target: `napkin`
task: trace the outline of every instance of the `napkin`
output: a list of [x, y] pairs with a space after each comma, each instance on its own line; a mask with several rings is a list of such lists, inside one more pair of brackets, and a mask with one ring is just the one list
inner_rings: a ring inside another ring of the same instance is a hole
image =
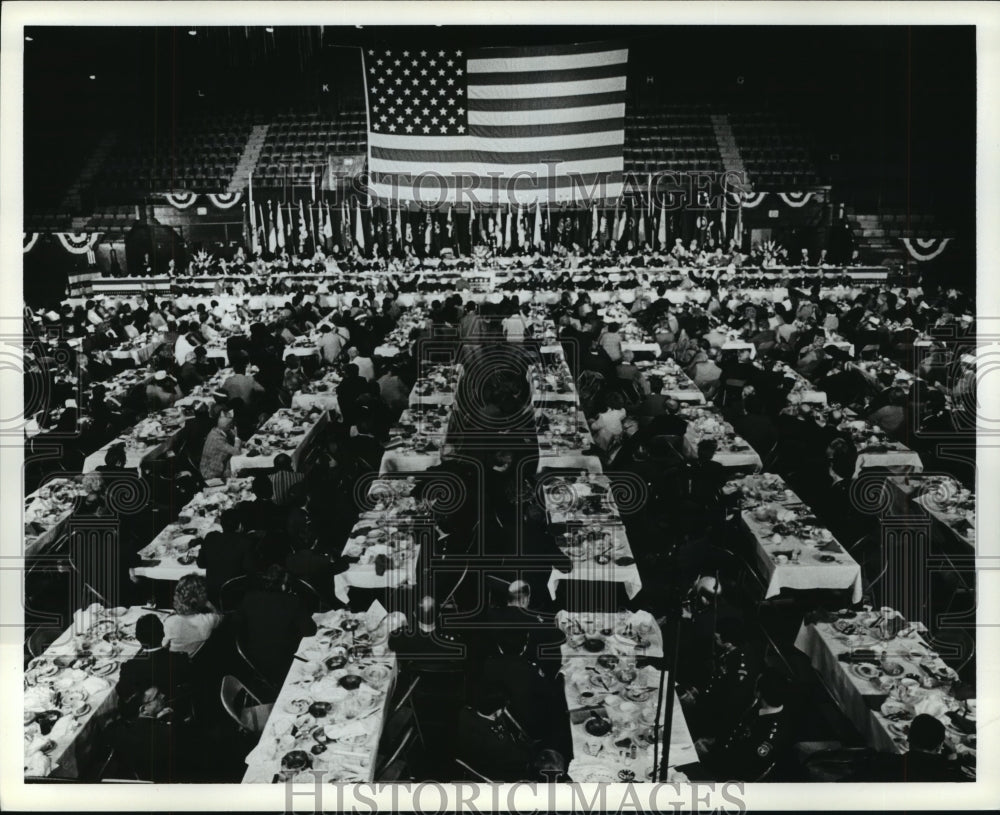
[[942, 720], [945, 724], [948, 711], [948, 706], [942, 697], [938, 695], [929, 695], [914, 705], [914, 711], [916, 715], [926, 714]]
[[52, 771], [52, 763], [48, 756], [36, 750], [30, 753], [26, 753], [24, 764], [24, 776], [31, 777], [39, 778], [48, 776]]
[[54, 704], [54, 694], [48, 686], [41, 685], [37, 685], [24, 690], [24, 706], [26, 710], [35, 711], [45, 711], [53, 708]]
[[382, 604], [376, 598], [373, 602], [365, 614], [365, 624], [368, 631], [374, 631], [379, 625], [388, 613]]
[[81, 688], [86, 691], [89, 697], [105, 692], [109, 689], [110, 685], [106, 680], [99, 677], [92, 676], [88, 678], [81, 683]]
[[336, 725], [336, 740], [347, 739], [362, 735], [366, 735], [368, 731], [362, 722], [356, 719], [342, 723], [338, 722]]

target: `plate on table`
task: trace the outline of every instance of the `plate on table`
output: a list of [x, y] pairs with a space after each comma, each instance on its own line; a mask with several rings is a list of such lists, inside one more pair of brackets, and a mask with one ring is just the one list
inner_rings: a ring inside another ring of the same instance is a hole
[[859, 663], [851, 665], [851, 671], [858, 677], [867, 680], [871, 680], [875, 678], [879, 675], [879, 669], [874, 665], [867, 663]]
[[91, 674], [100, 677], [107, 677], [116, 671], [118, 667], [118, 662], [111, 660], [100, 660], [93, 665], [90, 669]]
[[622, 781], [614, 770], [602, 767], [594, 767], [589, 767], [578, 773], [574, 773], [574, 780], [585, 783], [619, 783]]
[[36, 678], [41, 679], [53, 676], [60, 671], [58, 666], [52, 662], [42, 662], [31, 668], [31, 670]]

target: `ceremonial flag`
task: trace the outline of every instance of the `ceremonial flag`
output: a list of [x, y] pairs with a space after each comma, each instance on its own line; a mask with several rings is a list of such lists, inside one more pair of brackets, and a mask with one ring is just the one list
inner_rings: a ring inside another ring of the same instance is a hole
[[303, 200], [299, 199], [299, 252], [304, 254], [306, 242], [308, 238], [308, 229], [305, 217], [305, 213]]
[[472, 49], [430, 48], [418, 42], [404, 46], [363, 50], [368, 116], [368, 163], [374, 195], [382, 199], [454, 201], [471, 173], [480, 178], [478, 193], [501, 205], [534, 196], [544, 201], [586, 200], [594, 196], [617, 198], [622, 190], [625, 99], [628, 49], [607, 43]]
[[355, 208], [356, 221], [355, 226], [355, 241], [363, 254], [366, 250], [365, 241], [365, 237], [362, 219], [362, 215], [359, 202], [356, 201]]
[[513, 216], [510, 204], [508, 204], [508, 208], [507, 217], [505, 225], [504, 245], [504, 249], [508, 250], [511, 248], [512, 234], [512, 220]]
[[598, 238], [599, 230], [599, 218], [596, 204], [591, 206], [592, 220], [591, 240], [594, 240]]
[[640, 217], [638, 225], [638, 242], [640, 246], [644, 245], [646, 241], [646, 213], [644, 209], [640, 214]]
[[285, 234], [281, 204], [279, 203], [276, 208], [277, 210], [277, 221], [276, 225], [277, 243], [278, 248], [283, 249], [285, 248]]
[[518, 243], [519, 247], [524, 247], [526, 238], [523, 217], [522, 206], [519, 202], [518, 206], [517, 219], [517, 229]]
[[542, 237], [541, 218], [541, 209], [538, 200], [535, 201], [535, 214], [534, 225], [533, 242], [535, 249], [540, 249]]
[[271, 203], [269, 199], [268, 204], [268, 249], [271, 254], [275, 253], [277, 247], [276, 230], [275, 223], [273, 219], [273, 214], [271, 210]]
[[253, 198], [252, 171], [248, 179], [249, 210], [251, 238], [251, 251], [255, 254], [260, 253], [260, 245], [258, 240], [256, 215]]
[[662, 250], [666, 245], [667, 241], [666, 220], [664, 211], [661, 209], [659, 213], [659, 229], [658, 238], [659, 248]]
[[502, 247], [503, 243], [503, 214], [502, 210], [498, 210], [495, 225], [495, 242], [498, 249]]

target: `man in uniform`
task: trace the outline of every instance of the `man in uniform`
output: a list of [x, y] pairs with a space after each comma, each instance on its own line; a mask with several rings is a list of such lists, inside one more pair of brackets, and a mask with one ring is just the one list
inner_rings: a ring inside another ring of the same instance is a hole
[[773, 673], [764, 673], [759, 680], [756, 700], [739, 718], [735, 726], [722, 739], [699, 739], [696, 747], [715, 777], [728, 780], [753, 781], [760, 779], [775, 763], [790, 733], [783, 706], [787, 695], [788, 683], [783, 676]]

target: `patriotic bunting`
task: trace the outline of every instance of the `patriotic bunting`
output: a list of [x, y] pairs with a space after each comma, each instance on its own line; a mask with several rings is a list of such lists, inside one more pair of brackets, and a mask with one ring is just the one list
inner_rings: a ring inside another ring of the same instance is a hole
[[193, 205], [197, 198], [197, 194], [193, 192], [183, 191], [181, 192], [171, 192], [165, 193], [166, 200], [174, 207], [178, 209], [186, 209]]
[[234, 207], [240, 200], [242, 194], [239, 191], [231, 193], [221, 193], [217, 194], [209, 193], [208, 198], [215, 207], [225, 210]]
[[40, 236], [39, 232], [35, 232], [31, 233], [23, 233], [23, 253], [27, 253], [30, 252], [37, 242]]
[[901, 240], [908, 253], [915, 261], [922, 262], [929, 261], [939, 256], [946, 248], [951, 238], [902, 238]]
[[94, 248], [102, 233], [97, 232], [80, 234], [56, 232], [55, 234], [64, 249], [74, 255], [86, 255]]

